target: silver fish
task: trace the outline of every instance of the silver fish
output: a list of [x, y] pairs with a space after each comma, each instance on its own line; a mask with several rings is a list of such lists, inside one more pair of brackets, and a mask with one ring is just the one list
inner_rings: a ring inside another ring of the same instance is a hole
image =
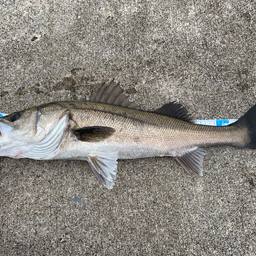
[[204, 147], [215, 145], [230, 145], [245, 148], [256, 148], [256, 104], [248, 112], [235, 123], [225, 127], [218, 127], [198, 125], [193, 123], [186, 109], [180, 104], [173, 102], [167, 104], [153, 112], [147, 112], [138, 109], [135, 104], [128, 101], [119, 85], [112, 82], [108, 85], [104, 83], [97, 93], [92, 93], [89, 101], [72, 101], [54, 102], [34, 107], [21, 111], [15, 112], [7, 116], [0, 118], [0, 156], [5, 156], [13, 158], [29, 158], [37, 160], [68, 159], [87, 160], [97, 178], [109, 189], [112, 189], [115, 183], [118, 159], [129, 159], [162, 156], [172, 156], [181, 164], [188, 173], [202, 175], [203, 158], [205, 154]]

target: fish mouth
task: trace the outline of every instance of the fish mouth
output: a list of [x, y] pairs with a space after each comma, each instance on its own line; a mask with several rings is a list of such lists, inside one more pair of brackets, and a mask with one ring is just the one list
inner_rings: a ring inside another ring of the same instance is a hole
[[8, 137], [9, 134], [13, 128], [10, 126], [0, 122], [0, 136], [1, 138], [5, 138]]
[[9, 138], [9, 134], [13, 128], [12, 127], [1, 122], [0, 123], [0, 156], [9, 156], [11, 153], [12, 144], [10, 143]]

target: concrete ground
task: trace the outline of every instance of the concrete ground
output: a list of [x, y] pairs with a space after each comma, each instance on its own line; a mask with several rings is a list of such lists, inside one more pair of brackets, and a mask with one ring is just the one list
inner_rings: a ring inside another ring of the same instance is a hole
[[[101, 83], [113, 79], [120, 82], [130, 99], [135, 101], [143, 110], [153, 110], [172, 100], [182, 102], [195, 119], [238, 118], [256, 103], [255, 87], [256, 73], [256, 6], [254, 1], [196, 1], [169, 1], [163, 0], [143, 1], [51, 1], [11, 1], [1, 0], [0, 5], [0, 112], [8, 113], [51, 101], [66, 100], [82, 100], [89, 96], [92, 89], [98, 89]], [[117, 182], [113, 190], [108, 190], [99, 183], [85, 161], [35, 161], [27, 159], [17, 160], [1, 157], [0, 164], [0, 255], [256, 255], [256, 151], [226, 147], [207, 148], [204, 164], [204, 176], [191, 178], [178, 163], [169, 158], [160, 158], [119, 161]]]

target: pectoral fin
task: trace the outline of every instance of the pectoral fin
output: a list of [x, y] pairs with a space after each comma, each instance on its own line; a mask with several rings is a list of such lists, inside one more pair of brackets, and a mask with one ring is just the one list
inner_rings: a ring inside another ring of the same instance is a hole
[[103, 185], [109, 189], [112, 189], [115, 183], [117, 168], [117, 166], [118, 152], [104, 153], [106, 152], [95, 152], [88, 155], [88, 161], [94, 173]]
[[175, 158], [189, 174], [197, 174], [200, 176], [204, 175], [203, 174], [203, 159], [205, 154], [205, 150], [201, 148], [197, 148], [197, 149], [184, 155], [180, 157], [175, 157]]
[[77, 129], [72, 131], [73, 133], [77, 138], [79, 140], [87, 142], [98, 142], [106, 139], [113, 135], [113, 134], [115, 131], [115, 129], [110, 127], [100, 126], [92, 126], [88, 127], [85, 127]]

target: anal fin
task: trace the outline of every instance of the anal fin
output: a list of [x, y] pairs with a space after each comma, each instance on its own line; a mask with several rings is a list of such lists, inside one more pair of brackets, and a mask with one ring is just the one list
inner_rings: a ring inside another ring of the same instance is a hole
[[182, 166], [189, 174], [194, 175], [192, 174], [197, 174], [200, 176], [204, 175], [203, 174], [203, 159], [205, 154], [205, 150], [201, 148], [197, 148], [197, 149], [182, 156], [176, 157], [174, 157]]

